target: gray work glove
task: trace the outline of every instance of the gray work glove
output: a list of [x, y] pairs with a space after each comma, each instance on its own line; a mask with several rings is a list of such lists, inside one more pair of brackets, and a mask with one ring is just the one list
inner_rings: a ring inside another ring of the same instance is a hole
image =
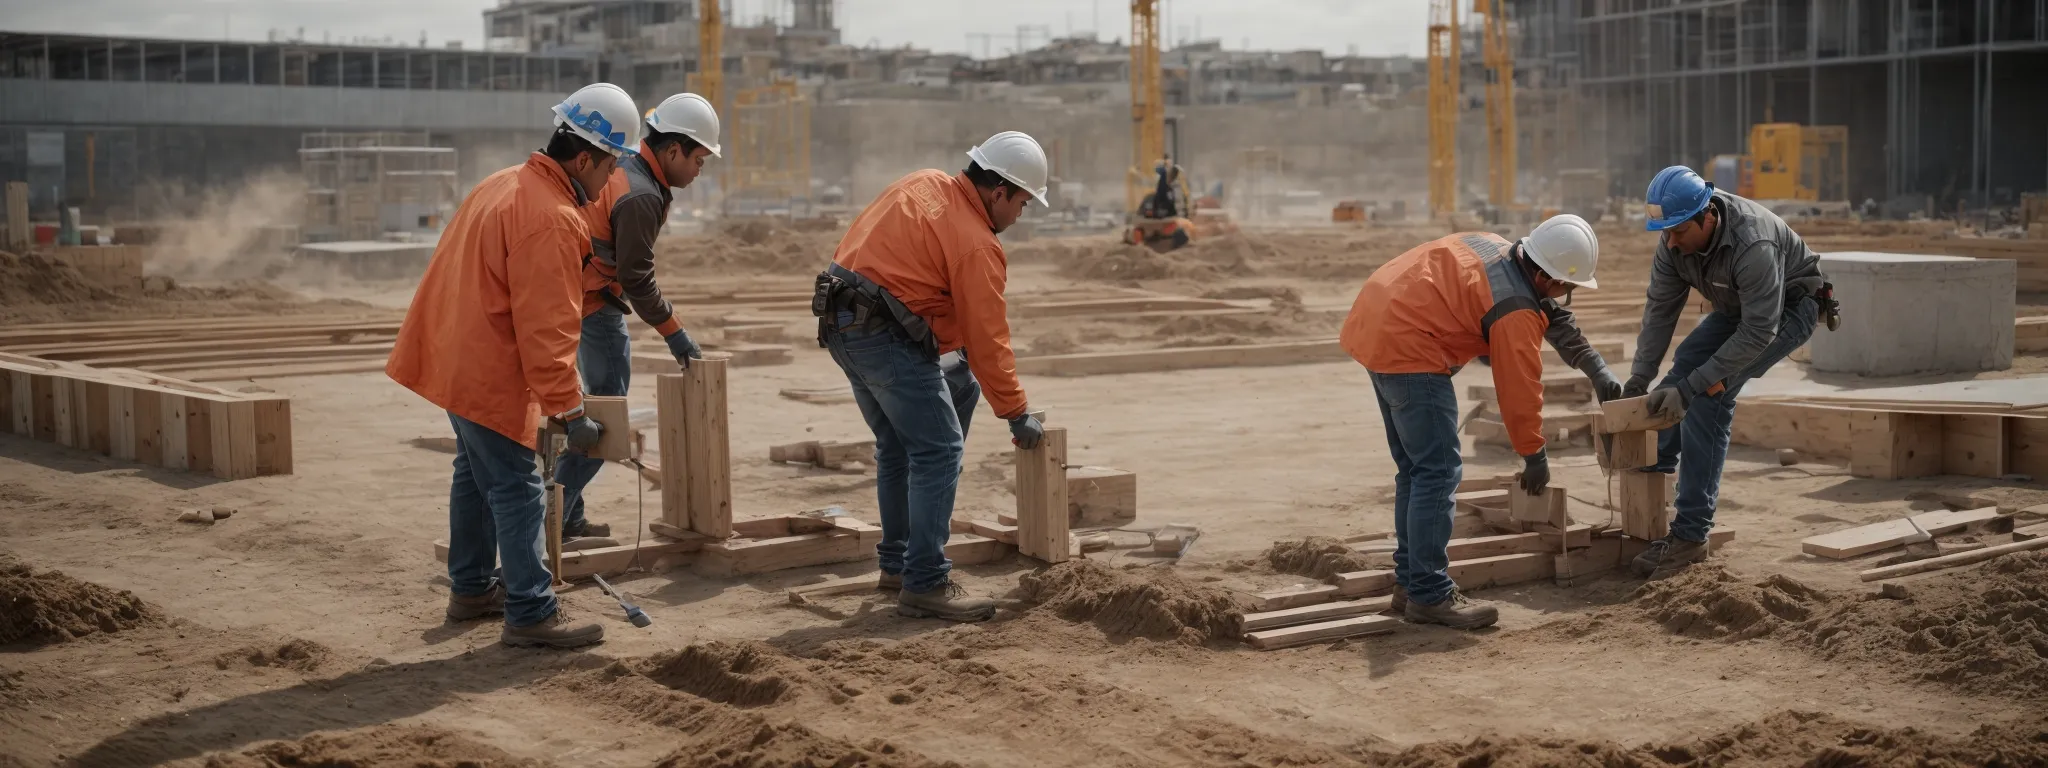
[[701, 349], [685, 330], [679, 328], [675, 333], [665, 336], [664, 340], [672, 354], [683, 369], [689, 369], [691, 359], [703, 359], [703, 354]]
[[1640, 376], [1632, 376], [1622, 389], [1621, 397], [1626, 398], [1642, 397], [1648, 393], [1650, 382], [1648, 378]]
[[1612, 373], [1609, 369], [1603, 367], [1590, 377], [1597, 400], [1602, 403], [1617, 399], [1623, 396], [1624, 389], [1623, 385]]
[[1682, 384], [1673, 386], [1661, 387], [1648, 393], [1648, 408], [1665, 419], [1675, 421], [1682, 419], [1688, 407], [1690, 398], [1686, 396]]
[[1028, 412], [1018, 417], [1008, 420], [1013, 439], [1013, 444], [1021, 449], [1029, 450], [1037, 448], [1042, 440], [1044, 428], [1039, 420]]
[[1540, 449], [1535, 453], [1524, 457], [1525, 464], [1519, 486], [1522, 491], [1530, 495], [1540, 495], [1549, 484], [1551, 476], [1547, 461], [1547, 450]]
[[581, 454], [587, 454], [599, 445], [603, 432], [603, 426], [586, 415], [579, 415], [560, 424], [566, 433], [569, 450]]

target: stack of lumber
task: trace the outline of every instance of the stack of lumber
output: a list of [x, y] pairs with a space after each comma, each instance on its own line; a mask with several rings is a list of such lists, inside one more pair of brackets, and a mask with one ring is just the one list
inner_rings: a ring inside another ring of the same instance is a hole
[[187, 381], [126, 369], [98, 369], [74, 363], [0, 353], [0, 419], [13, 434], [96, 452], [119, 459], [233, 479], [292, 473], [293, 461], [289, 398], [273, 393], [233, 393]]
[[[2038, 379], [2012, 379], [1866, 391], [1852, 395], [1744, 399], [1736, 413], [1731, 442], [1773, 449], [1793, 448], [1805, 455], [1847, 461], [1855, 476], [1883, 479], [1900, 479], [1945, 474], [1998, 478], [2012, 473], [2048, 478], [2048, 382]], [[1938, 399], [1944, 394], [1965, 399]]]
[[196, 381], [225, 381], [261, 377], [382, 371], [404, 314], [395, 311], [353, 315], [316, 315], [75, 322], [0, 327], [0, 351], [109, 368], [137, 368]]
[[2048, 315], [2040, 316], [2015, 318], [2015, 353], [2048, 352]]

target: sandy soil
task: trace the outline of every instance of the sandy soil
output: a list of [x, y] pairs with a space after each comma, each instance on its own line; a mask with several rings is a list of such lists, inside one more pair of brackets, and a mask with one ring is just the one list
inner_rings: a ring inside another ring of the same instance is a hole
[[[1734, 449], [1723, 486], [1721, 521], [1739, 540], [1694, 576], [1649, 587], [1615, 574], [1570, 589], [1539, 583], [1480, 592], [1504, 607], [1500, 628], [1474, 634], [1412, 626], [1386, 636], [1263, 653], [1227, 641], [1228, 593], [1302, 583], [1264, 556], [1276, 542], [1389, 529], [1393, 467], [1363, 370], [1338, 364], [1026, 380], [1033, 401], [1070, 429], [1073, 461], [1139, 472], [1142, 528], [1175, 521], [1205, 532], [1179, 564], [1116, 551], [1050, 570], [1017, 559], [962, 569], [963, 583], [1007, 600], [996, 621], [966, 627], [897, 618], [880, 593], [789, 605], [779, 590], [861, 563], [712, 581], [681, 571], [618, 579], [656, 623], [637, 630], [591, 586], [564, 593], [569, 611], [605, 622], [608, 642], [584, 653], [499, 648], [495, 622], [443, 623], [447, 581], [430, 548], [446, 531], [447, 456], [409, 444], [448, 433], [445, 415], [374, 373], [261, 382], [294, 398], [297, 475], [230, 482], [132, 465], [0, 434], [1, 601], [40, 600], [0, 619], [0, 764], [809, 766], [1042, 765], [2048, 765], [2048, 666], [2048, 558], [2018, 558], [1910, 581], [1906, 600], [1870, 601], [1851, 564], [1800, 555], [1800, 537], [1935, 506], [1924, 492], [1991, 481], [1854, 479], [1839, 465], [1780, 466], [1765, 450]], [[1400, 249], [1380, 241], [1349, 257], [1312, 239], [1371, 241], [1374, 235], [1336, 232], [1229, 246], [1249, 256], [1176, 255], [1215, 273], [1105, 279], [1076, 276], [1073, 255], [1019, 247], [1013, 293], [1061, 297], [1137, 286], [1193, 295], [1232, 289], [1274, 304], [1218, 330], [1173, 317], [1067, 318], [1019, 324], [1020, 347], [1063, 333], [1075, 347], [1160, 346], [1182, 337], [1327, 338], [1370, 263]], [[733, 370], [730, 394], [736, 516], [746, 519], [835, 504], [874, 520], [872, 476], [768, 463], [770, 444], [866, 436], [854, 407], [786, 401], [777, 390], [838, 386], [844, 379], [791, 316], [795, 364]], [[987, 518], [1012, 506], [1007, 435], [983, 409], [969, 437], [958, 516]], [[770, 274], [712, 253], [701, 275], [665, 262], [665, 283], [801, 291], [807, 272]], [[629, 531], [659, 507], [613, 467], [589, 491], [594, 518]], [[1607, 483], [1582, 448], [1552, 456], [1580, 521], [1606, 521]], [[1506, 450], [1482, 449], [1468, 477], [1513, 471]], [[211, 526], [176, 522], [179, 510], [227, 506], [237, 513]], [[2021, 502], [2048, 503], [2048, 485], [2000, 483]], [[17, 613], [76, 630], [12, 632]], [[652, 388], [641, 383], [632, 404], [652, 408]], [[1459, 383], [1486, 382], [1476, 366]]]

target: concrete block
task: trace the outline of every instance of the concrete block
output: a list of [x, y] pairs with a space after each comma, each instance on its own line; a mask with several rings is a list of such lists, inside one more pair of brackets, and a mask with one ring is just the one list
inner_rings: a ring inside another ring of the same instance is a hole
[[2014, 353], [2016, 263], [2012, 260], [1863, 252], [1823, 254], [1820, 267], [1834, 285], [1843, 310], [1840, 330], [1817, 329], [1810, 344], [1812, 367], [1818, 371], [1884, 376], [1923, 373], [1957, 373], [2010, 369]]

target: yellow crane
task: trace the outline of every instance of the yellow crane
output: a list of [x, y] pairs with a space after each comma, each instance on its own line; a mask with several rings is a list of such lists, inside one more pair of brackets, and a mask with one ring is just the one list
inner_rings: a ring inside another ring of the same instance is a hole
[[726, 106], [723, 99], [722, 38], [722, 19], [721, 0], [698, 0], [699, 14], [698, 27], [700, 52], [698, 61], [697, 86], [694, 91], [709, 101], [716, 110], [724, 110]]
[[1431, 216], [1446, 216], [1457, 210], [1457, 165], [1456, 152], [1460, 81], [1460, 41], [1457, 0], [1431, 0], [1431, 22], [1428, 28], [1428, 54], [1429, 188]]
[[1514, 61], [1510, 45], [1506, 15], [1506, 0], [1474, 0], [1474, 11], [1485, 15], [1485, 24], [1482, 33], [1484, 63], [1488, 72], [1486, 101], [1489, 151], [1489, 202], [1496, 208], [1513, 208], [1516, 204], [1516, 186], [1518, 171], [1514, 73]]
[[1165, 116], [1160, 58], [1158, 0], [1132, 0], [1130, 6], [1132, 30], [1130, 50], [1131, 111], [1133, 123], [1134, 162], [1127, 172], [1127, 211], [1138, 212], [1143, 196], [1154, 187], [1156, 176], [1153, 166], [1165, 155]]

